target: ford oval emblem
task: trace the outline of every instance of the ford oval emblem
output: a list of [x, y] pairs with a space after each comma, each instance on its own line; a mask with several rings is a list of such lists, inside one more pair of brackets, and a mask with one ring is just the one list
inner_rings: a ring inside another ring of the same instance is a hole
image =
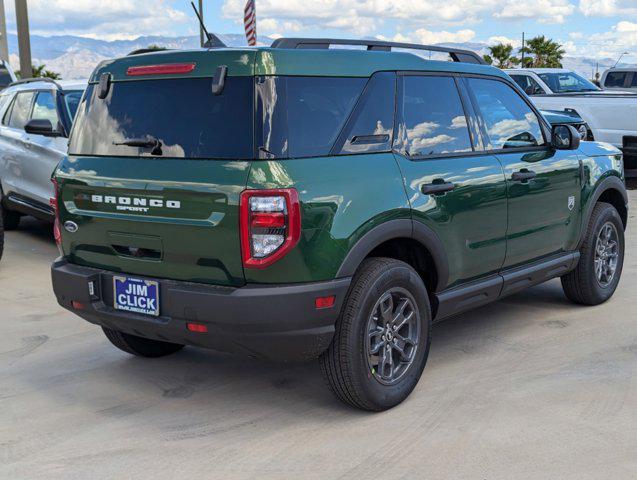
[[64, 224], [64, 229], [70, 233], [74, 233], [78, 231], [79, 227], [75, 222], [70, 221], [66, 221]]

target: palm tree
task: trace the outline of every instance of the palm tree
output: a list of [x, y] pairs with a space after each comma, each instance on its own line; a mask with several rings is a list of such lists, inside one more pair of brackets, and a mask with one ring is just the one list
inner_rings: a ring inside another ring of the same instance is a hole
[[[43, 63], [42, 65], [32, 65], [32, 78], [50, 78], [56, 80], [62, 79], [59, 73], [51, 71], [46, 69], [46, 67]], [[16, 71], [16, 77], [20, 78], [22, 77], [20, 71]]]
[[565, 52], [560, 44], [549, 39], [542, 35], [529, 40], [527, 48], [523, 49], [522, 54], [528, 53], [534, 56], [530, 65], [535, 68], [561, 68], [562, 66], [561, 61], [565, 53]]
[[510, 68], [514, 62], [511, 54], [513, 50], [512, 45], [508, 44], [503, 44], [501, 43], [488, 48], [490, 51], [490, 57], [497, 62], [496, 66], [501, 69]]

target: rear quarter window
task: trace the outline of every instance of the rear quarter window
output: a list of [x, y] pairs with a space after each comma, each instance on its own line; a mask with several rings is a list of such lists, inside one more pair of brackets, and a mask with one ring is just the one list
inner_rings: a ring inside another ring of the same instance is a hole
[[364, 78], [318, 77], [269, 77], [257, 78], [257, 143], [262, 158], [295, 158], [328, 155], [333, 147], [368, 79]]
[[626, 79], [627, 73], [625, 72], [612, 72], [607, 75], [604, 86], [609, 87], [623, 87]]

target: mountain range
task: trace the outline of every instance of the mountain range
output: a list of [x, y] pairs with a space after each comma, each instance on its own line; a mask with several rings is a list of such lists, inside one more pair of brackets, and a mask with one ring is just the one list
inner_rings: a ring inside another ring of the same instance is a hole
[[[193, 36], [172, 37], [168, 36], [142, 36], [133, 40], [121, 40], [109, 41], [68, 35], [60, 36], [47, 36], [31, 35], [32, 58], [35, 64], [45, 64], [47, 69], [57, 72], [65, 79], [74, 79], [87, 78], [100, 61], [110, 58], [123, 56], [134, 50], [147, 47], [154, 44], [171, 49], [184, 49], [199, 48], [199, 37]], [[566, 57], [563, 61], [564, 67], [575, 70], [589, 79], [597, 67], [601, 72], [615, 63], [614, 58], [596, 59], [592, 57]], [[488, 53], [487, 43], [471, 42], [472, 43], [444, 43], [440, 45], [472, 50], [482, 54]], [[13, 34], [8, 35], [11, 65], [18, 70], [18, 57], [17, 36]], [[238, 46], [245, 45], [245, 37], [240, 34], [223, 34], [218, 36], [229, 46]], [[265, 36], [258, 39], [260, 44], [267, 45], [273, 41]]]

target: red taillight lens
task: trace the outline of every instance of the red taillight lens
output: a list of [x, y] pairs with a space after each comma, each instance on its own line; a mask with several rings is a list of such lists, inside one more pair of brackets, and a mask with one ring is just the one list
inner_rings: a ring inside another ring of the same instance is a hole
[[197, 333], [207, 333], [208, 329], [206, 325], [194, 323], [187, 323], [187, 329], [192, 332]]
[[145, 66], [136, 66], [128, 68], [126, 74], [128, 76], [160, 75], [173, 74], [183, 74], [192, 72], [195, 69], [196, 63], [176, 63], [174, 64], [151, 65]]
[[56, 243], [60, 248], [61, 244], [61, 234], [59, 218], [58, 200], [59, 196], [59, 187], [56, 179], [51, 179], [54, 186], [54, 197], [50, 199], [50, 205], [54, 212], [54, 224], [53, 228], [54, 238]]
[[240, 205], [240, 226], [242, 253], [244, 266], [250, 268], [264, 268], [277, 261], [285, 255], [297, 244], [300, 237], [301, 221], [300, 207], [297, 190], [293, 189], [278, 189], [276, 190], [246, 190], [241, 194]]

